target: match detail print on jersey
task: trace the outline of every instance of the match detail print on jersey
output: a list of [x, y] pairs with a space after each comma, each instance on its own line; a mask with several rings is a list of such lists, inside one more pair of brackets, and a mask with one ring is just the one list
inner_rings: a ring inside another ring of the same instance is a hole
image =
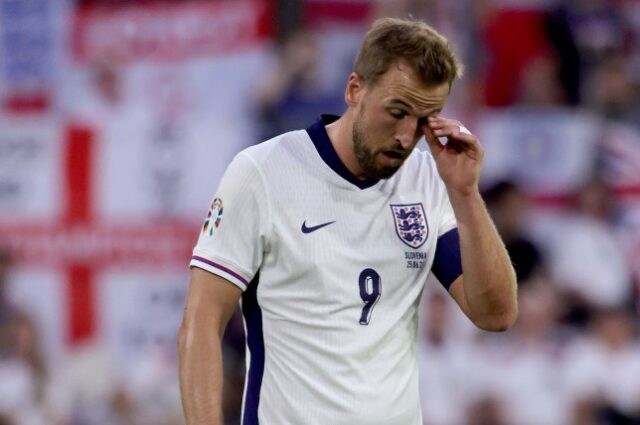
[[416, 203], [412, 204], [390, 205], [394, 219], [396, 232], [401, 241], [407, 245], [415, 249], [419, 248], [426, 242], [429, 232], [427, 221], [422, 203]]
[[306, 219], [301, 226], [301, 231], [306, 234], [313, 232], [329, 225], [335, 223], [335, 221], [332, 221], [313, 226], [307, 227], [306, 223]]

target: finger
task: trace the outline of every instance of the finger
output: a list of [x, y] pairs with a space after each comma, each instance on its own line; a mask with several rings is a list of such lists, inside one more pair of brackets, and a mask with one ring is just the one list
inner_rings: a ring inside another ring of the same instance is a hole
[[426, 141], [429, 146], [433, 156], [436, 157], [444, 148], [443, 144], [440, 141], [433, 133], [431, 129], [425, 124], [422, 128]]
[[460, 126], [452, 126], [441, 129], [431, 131], [437, 137], [447, 137], [446, 149], [452, 149], [457, 153], [464, 152], [474, 157], [479, 158], [483, 156], [482, 148], [478, 139], [475, 135], [461, 131]]
[[462, 127], [458, 125], [449, 125], [449, 126], [433, 129], [432, 128], [432, 133], [437, 137], [444, 137], [456, 139], [460, 139], [464, 143], [473, 143], [477, 141], [477, 137], [471, 134], [467, 129]]
[[427, 124], [428, 124], [430, 128], [434, 129], [452, 125], [461, 125], [463, 124], [459, 121], [454, 119], [450, 119], [441, 117], [428, 117], [428, 119]]
[[453, 139], [449, 139], [445, 147], [445, 149], [449, 150], [453, 150], [454, 152], [459, 154], [461, 153], [471, 151], [465, 143]]
[[460, 133], [465, 133], [471, 135], [472, 133], [460, 122], [456, 120], [444, 119], [438, 119], [436, 118], [428, 123], [430, 128], [433, 130], [439, 130], [444, 128], [453, 127], [457, 127]]
[[430, 123], [429, 126], [433, 131], [438, 130], [450, 128], [451, 129], [458, 129], [461, 133], [472, 134], [465, 126], [460, 123], [456, 121], [441, 121], [439, 122]]
[[484, 152], [479, 140], [475, 135], [464, 133], [458, 130], [448, 137], [448, 142], [446, 147], [454, 149], [458, 153], [464, 153], [470, 157], [480, 161], [484, 157]]

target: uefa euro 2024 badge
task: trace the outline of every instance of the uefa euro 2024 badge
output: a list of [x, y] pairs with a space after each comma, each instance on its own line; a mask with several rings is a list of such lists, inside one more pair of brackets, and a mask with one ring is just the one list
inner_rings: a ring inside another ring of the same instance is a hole
[[210, 205], [208, 213], [203, 225], [203, 233], [211, 237], [215, 234], [218, 228], [223, 216], [223, 203], [221, 198], [214, 198]]
[[390, 205], [394, 219], [396, 232], [401, 241], [412, 248], [417, 249], [424, 244], [427, 239], [429, 230], [424, 209], [421, 203], [414, 204]]

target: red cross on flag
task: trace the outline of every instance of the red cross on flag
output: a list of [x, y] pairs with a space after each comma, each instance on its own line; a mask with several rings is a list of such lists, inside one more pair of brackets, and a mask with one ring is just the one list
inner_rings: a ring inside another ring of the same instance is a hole
[[[90, 128], [70, 125], [59, 133], [61, 140], [37, 139], [38, 134], [29, 131], [27, 123], [20, 129], [21, 123], [12, 126], [15, 144], [32, 143], [31, 149], [45, 155], [52, 152], [48, 145], [59, 143], [61, 149], [52, 149], [58, 153], [49, 157], [49, 177], [56, 175], [61, 179], [39, 183], [45, 186], [34, 190], [36, 195], [52, 192], [58, 195], [49, 207], [40, 206], [36, 200], [33, 206], [34, 217], [6, 214], [0, 222], [1, 243], [9, 245], [18, 268], [35, 269], [54, 276], [58, 286], [53, 299], [40, 301], [40, 308], [57, 311], [60, 317], [43, 325], [50, 335], [61, 335], [66, 343], [73, 346], [95, 336], [100, 329], [101, 304], [98, 299], [97, 280], [105, 270], [129, 268], [184, 269], [195, 238], [196, 228], [193, 222], [144, 217], [105, 223], [98, 219], [95, 211], [96, 161], [97, 144], [95, 132]], [[29, 207], [25, 204], [30, 196], [27, 191], [36, 187], [37, 183], [30, 188], [28, 184], [14, 186], [26, 192], [15, 201], [15, 207]], [[8, 152], [12, 143], [6, 142], [5, 146], [5, 160], [11, 155], [17, 158], [23, 151], [18, 149], [13, 153]], [[36, 293], [38, 289], [46, 290], [46, 284], [27, 282]], [[33, 168], [16, 177], [29, 180], [29, 172], [38, 172], [36, 163]], [[55, 137], [57, 132], [51, 131], [46, 136]], [[40, 321], [49, 320], [45, 312]], [[47, 305], [56, 302], [63, 304], [56, 306]], [[31, 290], [17, 289], [22, 292]]]

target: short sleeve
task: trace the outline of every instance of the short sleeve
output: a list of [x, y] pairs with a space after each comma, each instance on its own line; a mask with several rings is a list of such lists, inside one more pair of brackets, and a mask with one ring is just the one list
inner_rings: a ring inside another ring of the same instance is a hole
[[441, 217], [439, 225], [437, 234], [439, 238], [453, 229], [457, 227], [457, 223], [454, 212], [447, 194], [446, 190], [443, 190], [440, 203], [441, 207]]
[[200, 230], [198, 241], [194, 249], [190, 266], [201, 268], [226, 279], [244, 291], [256, 274], [262, 262], [267, 236], [270, 210], [266, 188], [257, 164], [246, 154], [240, 153], [234, 159], [225, 172]]

